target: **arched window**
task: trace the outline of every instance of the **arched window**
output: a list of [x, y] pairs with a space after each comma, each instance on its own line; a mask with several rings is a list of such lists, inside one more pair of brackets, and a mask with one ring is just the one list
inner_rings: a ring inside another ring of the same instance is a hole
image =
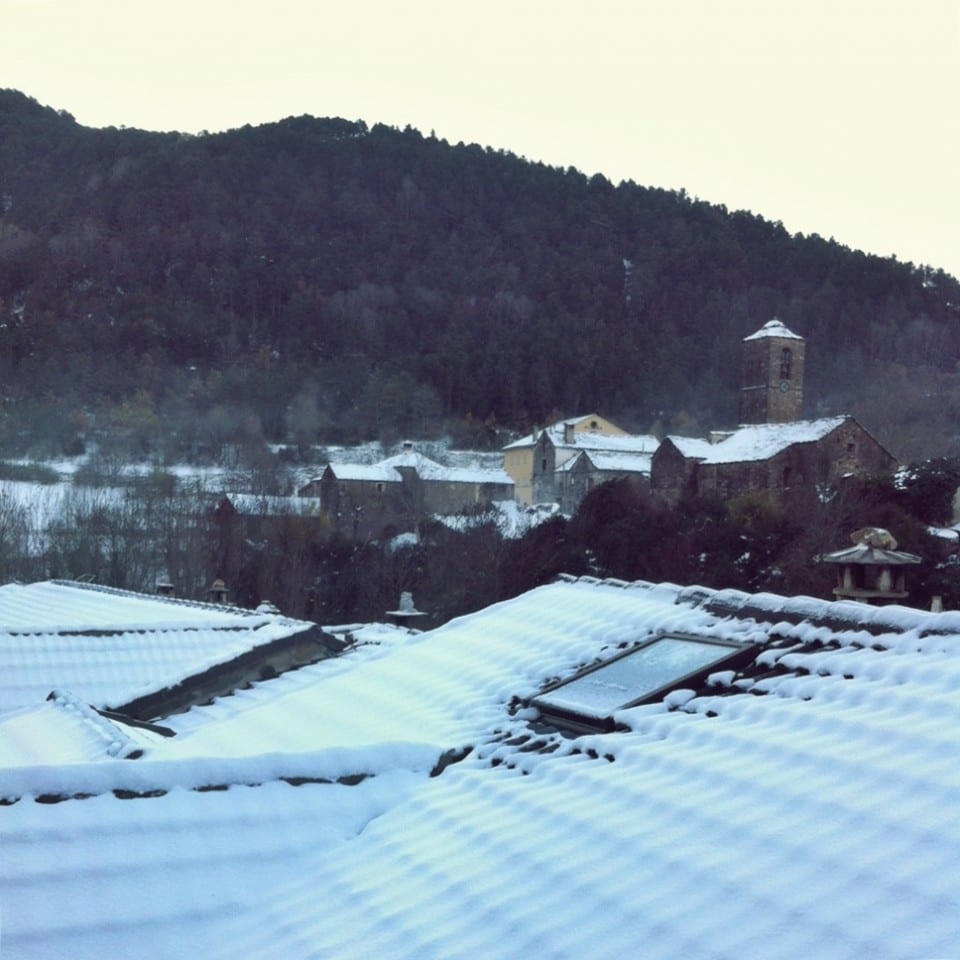
[[780, 379], [789, 379], [791, 375], [792, 353], [790, 348], [783, 348], [781, 352], [780, 367]]

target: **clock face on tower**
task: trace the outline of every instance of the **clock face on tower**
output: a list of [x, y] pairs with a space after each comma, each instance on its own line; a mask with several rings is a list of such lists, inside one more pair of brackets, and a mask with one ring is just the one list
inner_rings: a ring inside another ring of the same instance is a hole
[[785, 380], [781, 380], [779, 384], [779, 390], [784, 393], [788, 391], [790, 386], [789, 381]]

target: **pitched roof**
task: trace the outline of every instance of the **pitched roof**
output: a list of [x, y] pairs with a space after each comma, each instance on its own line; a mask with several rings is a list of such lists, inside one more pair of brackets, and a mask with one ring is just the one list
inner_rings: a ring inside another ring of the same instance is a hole
[[700, 438], [694, 438], [682, 436], [670, 435], [664, 439], [669, 439], [671, 442], [684, 457], [688, 459], [703, 459], [710, 455], [713, 450], [715, 445], [708, 440]]
[[[650, 435], [632, 435], [621, 432], [616, 434], [607, 434], [594, 430], [576, 431], [571, 443], [564, 440], [567, 427], [576, 426], [588, 421], [603, 419], [594, 414], [565, 418], [525, 436], [505, 446], [502, 450], [508, 450], [534, 446], [545, 434], [555, 446], [567, 449], [602, 449], [644, 452], [653, 452], [660, 441], [654, 436]], [[619, 430], [614, 424], [609, 425]]]
[[851, 418], [846, 415], [813, 420], [741, 426], [728, 437], [704, 450], [702, 462], [708, 464], [751, 462], [767, 460], [791, 446], [797, 444], [815, 442], [821, 440]]
[[572, 442], [568, 443], [564, 441], [562, 436], [557, 440], [551, 432], [551, 438], [558, 447], [587, 451], [591, 453], [608, 454], [641, 454], [652, 455], [659, 445], [659, 439], [653, 435], [633, 435], [611, 436], [595, 433], [582, 433], [574, 435]]
[[263, 609], [255, 611], [141, 594], [67, 581], [50, 581], [28, 584], [8, 584], [0, 587], [0, 712], [40, 703], [52, 689], [66, 689], [87, 703], [100, 707], [115, 707], [140, 696], [177, 683], [212, 666], [229, 661], [257, 647], [311, 628], [312, 624], [287, 618]]
[[648, 476], [651, 468], [652, 454], [647, 452], [622, 451], [584, 450], [575, 457], [562, 463], [558, 468], [558, 472], [570, 472], [581, 457], [585, 457], [596, 471], [622, 474], [627, 473], [637, 473]]
[[769, 338], [777, 338], [803, 340], [804, 338], [791, 331], [776, 316], [766, 323], [756, 332], [744, 338], [744, 341], [748, 341]]
[[324, 472], [340, 480], [398, 483], [402, 482], [402, 477], [391, 465], [381, 462], [374, 464], [329, 463]]
[[89, 762], [114, 758], [134, 758], [162, 738], [162, 734], [154, 732], [145, 725], [134, 726], [105, 717], [67, 691], [52, 691], [44, 702], [0, 715], [0, 768]]
[[575, 433], [569, 442], [564, 438], [564, 421], [546, 428], [538, 433], [511, 444], [504, 448], [506, 450], [534, 445], [545, 434], [551, 443], [559, 449], [604, 453], [641, 454], [652, 455], [659, 445], [659, 439], [653, 435], [610, 435], [587, 431]]
[[[592, 419], [598, 419], [597, 414], [588, 414], [563, 418], [543, 429], [558, 432], [562, 439], [564, 425], [567, 424], [575, 426]], [[506, 445], [503, 449], [505, 450], [521, 448], [535, 445], [540, 437], [543, 430], [538, 429], [521, 438]]]
[[845, 564], [896, 566], [921, 564], [921, 556], [897, 550], [880, 548], [867, 544], [856, 544], [853, 546], [823, 555], [822, 560], [826, 562]]
[[420, 478], [445, 482], [477, 484], [488, 483], [513, 485], [514, 481], [505, 471], [478, 467], [450, 467], [440, 464], [417, 451], [407, 450], [371, 465], [361, 464], [331, 463], [327, 468], [334, 477], [341, 480], [377, 481], [382, 482], [402, 482], [402, 476], [397, 468], [412, 468]]
[[[960, 749], [960, 615], [659, 585], [584, 580], [557, 582], [415, 637], [396, 633], [381, 646], [368, 645], [176, 718], [177, 734], [135, 761], [114, 760], [41, 771], [45, 784], [96, 787], [94, 798], [49, 805], [23, 800], [0, 810], [5, 947], [12, 955], [267, 956], [435, 957], [467, 954], [505, 960], [528, 954], [606, 960], [642, 952], [645, 957], [883, 958], [953, 956], [960, 946], [960, 827], [956, 815], [960, 776], [953, 758]], [[549, 682], [660, 631], [753, 642], [763, 648], [750, 669], [719, 671], [705, 686], [618, 713], [621, 732], [570, 738], [544, 728], [526, 702]], [[124, 802], [108, 791], [119, 788], [163, 793], [150, 799]], [[206, 792], [182, 788], [243, 782], [261, 785]]]

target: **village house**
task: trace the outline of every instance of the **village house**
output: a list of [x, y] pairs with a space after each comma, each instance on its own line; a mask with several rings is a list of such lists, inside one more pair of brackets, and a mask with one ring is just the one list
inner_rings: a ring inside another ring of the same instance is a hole
[[220, 532], [221, 541], [217, 559], [222, 569], [226, 564], [226, 558], [223, 554], [227, 543], [238, 540], [259, 539], [272, 534], [280, 534], [291, 523], [307, 526], [319, 534], [327, 528], [327, 520], [323, 512], [319, 498], [298, 496], [275, 496], [228, 492], [218, 496], [211, 515]]
[[631, 435], [611, 422], [594, 414], [564, 419], [503, 447], [504, 469], [514, 480], [517, 501], [525, 505], [556, 502], [564, 513], [573, 513], [590, 490], [608, 480], [627, 478], [646, 484], [650, 474], [652, 455], [660, 442], [652, 435]]
[[833, 485], [847, 476], [884, 474], [896, 468], [897, 461], [853, 416], [845, 415], [809, 420], [799, 419], [803, 394], [804, 341], [775, 318], [744, 340], [740, 403], [741, 426], [730, 432], [713, 434], [713, 441], [667, 436], [653, 455], [650, 476], [652, 491], [673, 504], [685, 495], [714, 496], [727, 499], [749, 492], [765, 492], [779, 502], [786, 502], [821, 485]]
[[416, 529], [423, 520], [431, 516], [456, 514], [464, 511], [486, 507], [496, 502], [514, 500], [514, 484], [512, 478], [502, 470], [443, 466], [414, 450], [412, 443], [406, 442], [400, 453], [374, 464], [329, 463], [318, 478], [312, 479], [299, 490], [300, 497], [319, 498], [321, 515], [327, 518], [333, 530], [354, 539], [381, 538]]

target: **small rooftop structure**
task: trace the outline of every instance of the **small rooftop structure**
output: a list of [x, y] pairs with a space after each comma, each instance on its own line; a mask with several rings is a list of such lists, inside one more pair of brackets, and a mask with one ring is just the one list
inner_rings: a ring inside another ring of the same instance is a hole
[[407, 627], [411, 626], [411, 622], [418, 618], [426, 616], [426, 613], [416, 609], [413, 598], [412, 593], [408, 591], [402, 591], [397, 609], [391, 611], [387, 611], [387, 616], [390, 623], [400, 627]]
[[897, 540], [886, 530], [875, 527], [866, 527], [854, 532], [851, 536], [854, 546], [827, 554], [822, 558], [826, 562], [838, 564], [838, 582], [832, 591], [836, 597], [876, 604], [889, 603], [907, 598], [904, 567], [921, 563], [921, 557], [897, 549]]
[[229, 592], [224, 579], [217, 577], [208, 589], [208, 595], [211, 603], [224, 605], [227, 604]]

